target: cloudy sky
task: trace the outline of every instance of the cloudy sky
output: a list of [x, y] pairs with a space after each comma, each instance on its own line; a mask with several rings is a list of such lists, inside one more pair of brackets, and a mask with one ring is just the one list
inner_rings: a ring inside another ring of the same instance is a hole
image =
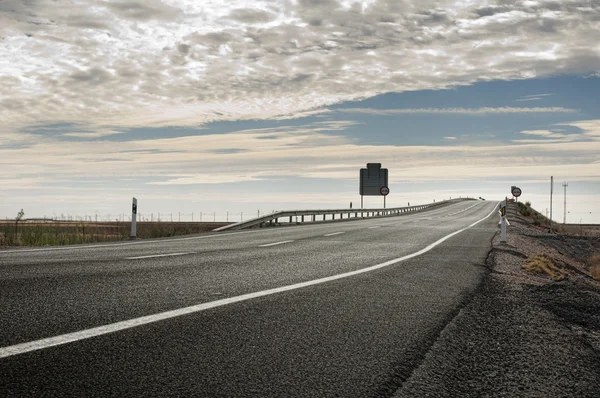
[[[228, 211], [231, 219], [289, 208], [338, 208], [360, 203], [358, 192], [359, 169], [369, 162], [379, 162], [390, 171], [390, 207], [460, 196], [471, 196], [497, 200], [509, 194], [511, 184], [522, 187], [523, 198], [542, 211], [549, 207], [550, 175], [555, 177], [554, 219], [563, 221], [563, 181], [568, 181], [568, 222], [600, 222], [600, 2], [596, 0], [528, 1], [354, 0], [146, 0], [142, 1], [64, 0], [0, 0], [0, 217], [14, 217], [22, 207], [29, 218], [65, 214], [106, 217], [129, 212], [131, 197], [136, 196], [143, 216], [192, 218], [215, 213], [222, 219]], [[365, 197], [365, 206], [381, 206], [380, 197]]]

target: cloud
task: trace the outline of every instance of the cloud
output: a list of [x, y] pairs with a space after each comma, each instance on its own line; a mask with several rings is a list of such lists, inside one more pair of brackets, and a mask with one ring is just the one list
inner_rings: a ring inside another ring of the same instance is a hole
[[149, 185], [181, 185], [204, 184], [217, 184], [234, 183], [254, 181], [260, 180], [261, 179], [251, 175], [238, 175], [226, 174], [222, 175], [216, 174], [196, 174], [194, 175], [182, 176], [164, 181], [156, 182], [150, 182]]
[[[577, 133], [566, 134], [543, 130], [524, 131], [523, 136], [532, 137], [531, 141], [507, 144], [496, 141], [477, 146], [466, 145], [464, 139], [448, 145], [425, 146], [365, 145], [343, 135], [345, 130], [357, 124], [351, 121], [325, 121], [300, 125], [286, 125], [270, 128], [242, 130], [226, 134], [212, 134], [138, 140], [124, 137], [118, 142], [88, 137], [77, 131], [71, 138], [82, 138], [66, 143], [60, 134], [49, 135], [10, 133], [0, 135], [0, 168], [11, 171], [11, 175], [0, 179], [4, 191], [15, 191], [24, 189], [15, 180], [27, 181], [29, 189], [44, 189], [50, 184], [57, 189], [100, 181], [109, 186], [119, 185], [118, 181], [133, 179], [147, 188], [148, 194], [167, 186], [189, 186], [201, 184], [220, 184], [299, 178], [334, 179], [338, 181], [356, 181], [358, 169], [375, 159], [391, 169], [399, 171], [391, 178], [395, 181], [424, 181], [486, 179], [510, 176], [527, 179], [536, 179], [552, 173], [574, 180], [600, 181], [596, 165], [600, 151], [600, 120], [582, 120], [569, 123], [567, 127], [581, 129]], [[573, 134], [577, 136], [576, 140], [566, 139]]]
[[87, 138], [91, 139], [105, 137], [124, 133], [121, 131], [119, 131], [104, 129], [100, 130], [93, 131], [75, 132], [68, 132], [60, 134], [65, 137], [82, 138]]
[[275, 15], [269, 12], [263, 10], [251, 9], [235, 9], [230, 13], [229, 18], [239, 22], [250, 24], [263, 23], [269, 22], [275, 19]]
[[529, 101], [535, 101], [543, 99], [546, 97], [553, 95], [551, 94], [539, 94], [535, 95], [530, 95], [524, 96], [520, 98], [515, 100], [516, 102]]
[[159, 0], [144, 0], [142, 1], [100, 1], [96, 3], [106, 6], [115, 15], [121, 18], [137, 21], [162, 20], [168, 21], [176, 19], [181, 14], [181, 10], [179, 8], [168, 5]]
[[361, 99], [387, 92], [448, 88], [480, 81], [532, 78], [560, 74], [597, 74], [600, 70], [600, 34], [596, 24], [600, 17], [600, 3], [581, 0], [549, 1], [488, 1], [484, 7], [478, 2], [380, 0], [367, 2], [307, 0], [277, 3], [265, 0], [245, 1], [202, 2], [187, 0], [152, 1], [50, 0], [23, 1], [7, 0], [0, 2], [0, 122], [15, 128], [57, 122], [88, 123], [90, 127], [197, 126], [211, 121], [271, 118], [322, 108], [344, 101]]
[[387, 115], [410, 114], [436, 114], [477, 115], [500, 114], [556, 113], [574, 113], [578, 110], [560, 107], [536, 107], [526, 108], [504, 107], [490, 108], [492, 107], [484, 107], [480, 108], [417, 108], [395, 109], [356, 108], [346, 108], [336, 109], [336, 111], [346, 113], [357, 113], [375, 115]]

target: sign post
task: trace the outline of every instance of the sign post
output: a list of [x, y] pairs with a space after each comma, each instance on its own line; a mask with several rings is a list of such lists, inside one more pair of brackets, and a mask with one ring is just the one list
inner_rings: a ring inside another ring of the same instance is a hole
[[132, 205], [132, 216], [131, 233], [130, 238], [134, 239], [135, 237], [136, 239], [136, 225], [137, 205], [137, 200], [134, 196], [133, 198]]
[[553, 193], [553, 176], [551, 176], [550, 193], [550, 231], [552, 231], [552, 220], [553, 218], [552, 211], [553, 199], [552, 201]]
[[382, 186], [380, 189], [380, 193], [384, 198], [384, 210], [386, 207], [386, 197], [389, 193], [390, 191], [388, 187], [386, 186]]
[[518, 187], [517, 186], [513, 186], [512, 188], [511, 186], [511, 192], [513, 196], [513, 197], [517, 198], [522, 195], [522, 190]]
[[385, 205], [385, 195], [381, 191], [381, 187], [388, 187], [388, 170], [381, 167], [381, 163], [368, 163], [366, 168], [360, 168], [360, 178], [359, 193], [361, 196], [361, 208], [363, 208], [363, 195], [372, 196], [377, 196], [384, 195], [384, 207]]

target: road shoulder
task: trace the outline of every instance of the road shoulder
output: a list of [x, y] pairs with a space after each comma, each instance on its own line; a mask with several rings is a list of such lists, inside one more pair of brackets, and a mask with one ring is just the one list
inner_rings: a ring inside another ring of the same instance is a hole
[[[564, 238], [559, 245], [548, 246], [547, 238], [531, 236], [531, 229], [523, 223], [515, 222], [507, 244], [502, 244], [495, 236], [493, 249], [487, 260], [489, 271], [484, 277], [473, 298], [445, 328], [420, 365], [396, 393], [394, 397], [455, 396], [527, 396], [546, 397], [565, 396], [596, 397], [600, 381], [600, 287], [586, 273], [583, 265], [565, 254]], [[552, 259], [563, 274], [560, 278], [528, 273], [521, 268], [531, 257], [540, 252]]]

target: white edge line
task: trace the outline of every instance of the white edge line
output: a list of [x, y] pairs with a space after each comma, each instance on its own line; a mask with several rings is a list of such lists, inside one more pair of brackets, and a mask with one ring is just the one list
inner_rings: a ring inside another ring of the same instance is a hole
[[284, 241], [278, 242], [268, 244], [260, 245], [258, 246], [261, 247], [268, 247], [277, 245], [281, 245], [282, 244], [294, 242], [293, 240], [288, 240]]
[[184, 252], [180, 253], [173, 253], [163, 254], [151, 255], [132, 257], [126, 257], [125, 259], [131, 260], [140, 259], [157, 258], [161, 257], [178, 256], [186, 255], [190, 254], [194, 254], [197, 252]]
[[490, 217], [496, 211], [497, 205], [488, 215], [464, 228], [447, 235], [417, 252], [366, 268], [336, 275], [290, 285], [218, 300], [160, 313], [109, 324], [80, 331], [5, 347], [0, 348], [0, 358], [3, 358], [52, 347], [120, 331], [147, 324], [235, 303], [250, 300], [256, 298], [307, 287], [373, 271], [419, 256], [431, 250], [450, 238], [472, 227]]
[[326, 237], [338, 235], [343, 234], [346, 232], [344, 231], [340, 232], [337, 232], [323, 235]]

